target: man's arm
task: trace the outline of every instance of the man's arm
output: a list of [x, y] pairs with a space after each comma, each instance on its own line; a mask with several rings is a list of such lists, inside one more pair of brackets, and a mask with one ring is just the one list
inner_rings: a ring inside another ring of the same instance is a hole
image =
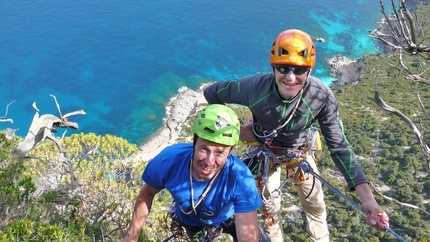
[[139, 233], [150, 212], [154, 196], [161, 190], [159, 190], [154, 188], [146, 184], [144, 184], [138, 196], [137, 197], [132, 218], [131, 224], [126, 237], [124, 238], [123, 242], [137, 242], [138, 240]]
[[355, 190], [361, 201], [363, 210], [367, 213], [366, 220], [368, 224], [376, 229], [381, 231], [385, 231], [389, 226], [389, 218], [387, 214], [382, 210], [376, 201], [368, 184], [369, 183], [363, 183], [354, 187]]
[[235, 216], [235, 224], [237, 237], [239, 242], [258, 242], [259, 240], [258, 225], [257, 218], [257, 214], [256, 210], [251, 212], [243, 213], [236, 213]]

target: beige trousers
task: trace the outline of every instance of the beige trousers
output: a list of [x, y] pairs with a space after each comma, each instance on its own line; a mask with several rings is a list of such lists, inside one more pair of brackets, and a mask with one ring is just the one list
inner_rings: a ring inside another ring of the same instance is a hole
[[[329, 241], [329, 233], [326, 218], [327, 217], [321, 181], [315, 178], [315, 184], [313, 185], [314, 180], [312, 175], [308, 174], [310, 178], [300, 184], [293, 184], [293, 186], [298, 193], [300, 201], [306, 216], [307, 224], [307, 233], [313, 241], [322, 242]], [[280, 167], [268, 179], [267, 188], [259, 187], [259, 190], [262, 197], [267, 198], [271, 198], [260, 209], [262, 213], [266, 212], [270, 214], [273, 225], [269, 226], [265, 225], [264, 229], [270, 238], [272, 242], [283, 242], [283, 233], [281, 211], [281, 194], [273, 191], [279, 188], [280, 182], [281, 169], [285, 169]], [[318, 173], [318, 172], [315, 162], [311, 156], [307, 156], [307, 160], [315, 172]], [[306, 197], [312, 189], [310, 196], [306, 198]]]

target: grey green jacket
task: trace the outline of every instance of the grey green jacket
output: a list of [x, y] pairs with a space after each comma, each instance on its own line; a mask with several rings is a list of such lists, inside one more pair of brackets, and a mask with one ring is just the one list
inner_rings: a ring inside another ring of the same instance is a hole
[[[330, 151], [333, 160], [338, 168], [344, 176], [351, 190], [357, 185], [368, 181], [353, 152], [344, 134], [342, 122], [338, 113], [338, 104], [330, 88], [315, 77], [309, 76], [305, 84], [299, 105], [291, 120], [282, 128], [272, 142], [273, 146], [279, 146], [289, 148], [297, 148], [304, 145], [309, 135], [309, 129], [314, 122], [318, 121], [323, 136]], [[272, 74], [260, 74], [235, 80], [219, 82], [212, 84], [204, 89], [204, 95], [209, 104], [222, 104], [231, 103], [240, 104], [248, 107], [252, 111], [254, 122], [258, 123], [264, 130], [271, 131], [279, 126], [285, 119], [289, 105], [293, 105], [294, 101], [286, 101], [282, 99], [278, 93], [274, 75]]]

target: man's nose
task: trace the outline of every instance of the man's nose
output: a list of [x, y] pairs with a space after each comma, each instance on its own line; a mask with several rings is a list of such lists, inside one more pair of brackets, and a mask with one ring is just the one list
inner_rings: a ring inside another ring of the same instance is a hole
[[296, 76], [292, 70], [291, 70], [286, 74], [285, 75], [287, 80], [295, 80]]
[[205, 159], [205, 162], [207, 166], [212, 166], [215, 162], [215, 154], [210, 152], [208, 152]]

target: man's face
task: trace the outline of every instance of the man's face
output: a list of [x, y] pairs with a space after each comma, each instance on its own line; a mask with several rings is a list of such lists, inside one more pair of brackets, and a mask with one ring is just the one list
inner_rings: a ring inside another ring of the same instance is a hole
[[296, 96], [298, 92], [302, 89], [311, 70], [310, 68], [304, 67], [298, 67], [290, 69], [290, 66], [275, 65], [274, 70], [275, 78], [279, 93], [282, 98], [286, 100]]
[[192, 163], [192, 173], [194, 178], [198, 180], [208, 180], [212, 178], [219, 170], [223, 168], [229, 155], [231, 151], [231, 146], [227, 146], [215, 143], [198, 137], [194, 147], [194, 155]]

